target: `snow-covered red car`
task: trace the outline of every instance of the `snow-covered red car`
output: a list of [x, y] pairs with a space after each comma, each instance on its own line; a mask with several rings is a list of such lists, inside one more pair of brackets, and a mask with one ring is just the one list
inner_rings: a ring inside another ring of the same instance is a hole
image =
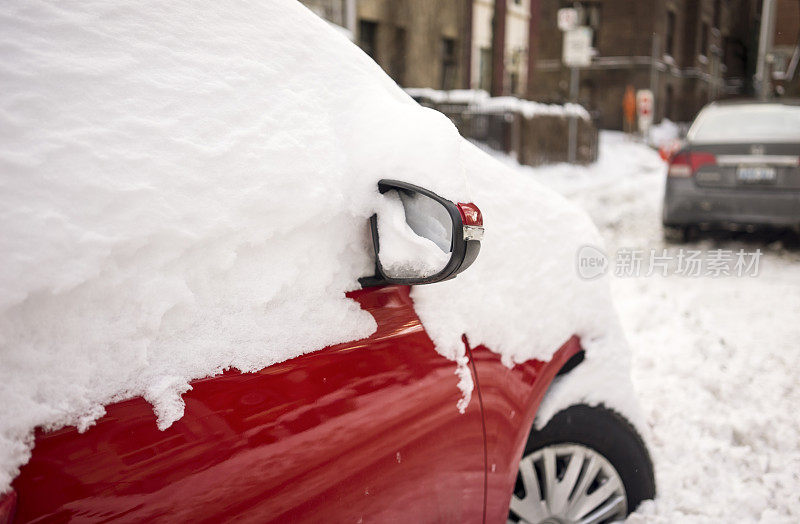
[[277, 0], [246, 5], [211, 4], [201, 11], [191, 2], [53, 6], [13, 0], [0, 24], [0, 44], [8, 49], [0, 108], [2, 175], [0, 258], [0, 522], [122, 521], [399, 522], [608, 522], [622, 518], [656, 493], [652, 468], [630, 380], [625, 343], [604, 278], [581, 279], [574, 262], [580, 247], [601, 242], [587, 215], [527, 177], [511, 172], [459, 136], [445, 116], [414, 104], [365, 54], [294, 0]]
[[[607, 408], [577, 405], [560, 412], [540, 431], [531, 431], [537, 409], [554, 378], [572, 371], [584, 358], [578, 337], [571, 337], [548, 362], [533, 360], [510, 369], [489, 349], [464, 342], [478, 399], [458, 411], [461, 394], [449, 360], [438, 354], [414, 310], [407, 279], [420, 285], [453, 278], [477, 257], [484, 226], [476, 205], [451, 203], [426, 190], [397, 181], [381, 181], [381, 192], [397, 192], [404, 204], [406, 222], [420, 237], [446, 244], [444, 263], [434, 272], [414, 268], [416, 251], [408, 267], [392, 266], [378, 255], [375, 275], [362, 280], [364, 288], [348, 295], [375, 318], [377, 329], [369, 338], [337, 345], [250, 373], [229, 372], [192, 382], [183, 417], [164, 431], [158, 430], [151, 407], [141, 397], [116, 403], [84, 434], [73, 428], [37, 432], [33, 455], [11, 486], [15, 489], [4, 501], [5, 520], [16, 511], [16, 522], [44, 521], [249, 520], [264, 522], [427, 522], [502, 522], [507, 516], [514, 522], [605, 522], [620, 518], [655, 493], [652, 466], [641, 438], [625, 419]], [[372, 226], [375, 249], [380, 251], [379, 217]]]

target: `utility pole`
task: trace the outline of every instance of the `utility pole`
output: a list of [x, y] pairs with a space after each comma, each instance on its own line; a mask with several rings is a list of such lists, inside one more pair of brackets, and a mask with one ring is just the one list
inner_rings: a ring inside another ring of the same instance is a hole
[[507, 12], [506, 7], [507, 0], [495, 0], [494, 5], [492, 43], [492, 69], [491, 96], [501, 96], [504, 94], [505, 64], [506, 21], [506, 16]]
[[658, 35], [654, 32], [652, 35], [651, 56], [650, 71], [650, 90], [653, 94], [654, 107], [656, 107], [657, 97], [659, 92], [658, 85], [658, 71], [659, 49], [659, 40]]
[[767, 69], [767, 56], [771, 49], [773, 40], [775, 17], [775, 0], [763, 0], [760, 27], [757, 61], [755, 77], [755, 89], [757, 97], [762, 100], [766, 100], [771, 90], [771, 84]]
[[528, 31], [529, 38], [528, 43], [527, 81], [526, 98], [533, 100], [535, 93], [535, 74], [539, 41], [539, 25], [541, 14], [541, 0], [531, 0], [530, 5], [530, 15]]
[[[577, 139], [577, 118], [574, 114], [569, 117], [568, 128], [568, 163], [576, 163]], [[579, 69], [574, 66], [570, 68], [570, 85], [569, 98], [572, 103], [577, 103], [578, 99], [579, 81]]]
[[[579, 81], [580, 67], [586, 67], [591, 64], [592, 50], [591, 46], [592, 40], [592, 30], [586, 26], [576, 26], [577, 14], [575, 9], [569, 8], [564, 8], [558, 11], [559, 26], [564, 32], [562, 48], [562, 62], [570, 69], [569, 96], [569, 101], [574, 104], [578, 102], [579, 92]], [[568, 138], [567, 161], [574, 164], [577, 157], [577, 130], [578, 123], [576, 114], [568, 116]]]

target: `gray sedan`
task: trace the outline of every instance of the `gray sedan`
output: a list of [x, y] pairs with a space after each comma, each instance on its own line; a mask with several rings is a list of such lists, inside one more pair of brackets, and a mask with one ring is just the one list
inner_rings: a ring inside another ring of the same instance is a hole
[[800, 105], [797, 101], [745, 102], [711, 103], [699, 113], [688, 132], [685, 145], [671, 158], [666, 184], [663, 211], [664, 234], [670, 239], [685, 240], [694, 227], [750, 231], [759, 226], [790, 228], [800, 232]]

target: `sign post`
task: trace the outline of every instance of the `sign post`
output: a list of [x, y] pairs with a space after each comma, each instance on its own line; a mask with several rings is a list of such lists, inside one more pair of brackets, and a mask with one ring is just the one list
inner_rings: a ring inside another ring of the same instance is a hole
[[564, 32], [562, 59], [565, 65], [572, 67], [585, 67], [591, 65], [592, 50], [591, 46], [592, 40], [592, 29], [585, 26], [570, 29]]
[[653, 93], [648, 89], [638, 90], [636, 94], [636, 106], [638, 121], [638, 127], [644, 138], [647, 139], [649, 135], [649, 130], [653, 121], [653, 114], [654, 104]]
[[[570, 85], [569, 98], [571, 103], [577, 103], [579, 87], [579, 68], [590, 65], [592, 52], [591, 46], [592, 38], [592, 29], [584, 26], [576, 27], [571, 25], [572, 21], [577, 22], [577, 11], [574, 16], [568, 14], [575, 9], [560, 9], [559, 14], [559, 27], [565, 27], [564, 31], [562, 59], [563, 63], [570, 68]], [[577, 116], [571, 116], [569, 121], [568, 138], [568, 162], [575, 163], [577, 146]], [[563, 16], [564, 22], [562, 26], [562, 12], [566, 12]]]
[[[574, 115], [569, 116], [568, 131], [568, 157], [567, 161], [570, 163], [575, 163], [577, 155], [577, 117]], [[570, 88], [569, 97], [571, 102], [574, 104], [578, 97], [579, 75], [578, 69], [576, 67], [572, 67], [570, 71]]]

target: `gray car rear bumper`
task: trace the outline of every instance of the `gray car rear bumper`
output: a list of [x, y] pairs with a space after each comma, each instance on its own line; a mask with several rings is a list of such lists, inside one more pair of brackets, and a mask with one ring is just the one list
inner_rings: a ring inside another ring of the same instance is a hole
[[731, 227], [745, 225], [762, 225], [766, 226], [800, 228], [800, 191], [757, 188], [749, 189], [745, 188], [725, 189], [698, 187], [692, 178], [668, 178], [665, 191], [663, 214], [663, 222], [665, 226], [680, 227], [695, 225], [707, 225], [721, 227]]

